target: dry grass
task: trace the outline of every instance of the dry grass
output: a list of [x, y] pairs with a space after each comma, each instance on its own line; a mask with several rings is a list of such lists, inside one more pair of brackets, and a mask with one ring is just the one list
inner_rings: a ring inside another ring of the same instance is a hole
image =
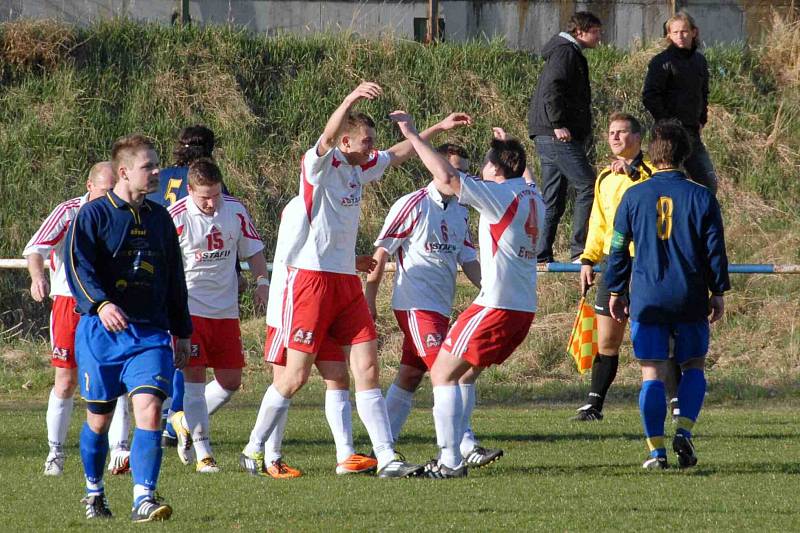
[[76, 43], [76, 32], [74, 27], [62, 22], [51, 20], [25, 20], [14, 22], [10, 22], [2, 24], [2, 37], [0, 41], [0, 53], [3, 61], [20, 70], [32, 70], [36, 68], [41, 68], [47, 71], [51, 71], [62, 65], [69, 56]]
[[792, 90], [800, 87], [800, 19], [793, 15], [794, 11], [789, 9], [789, 15], [784, 16], [775, 11], [772, 16], [772, 26], [765, 36], [760, 48], [762, 58], [761, 63], [769, 69], [780, 83], [780, 87], [784, 90]]

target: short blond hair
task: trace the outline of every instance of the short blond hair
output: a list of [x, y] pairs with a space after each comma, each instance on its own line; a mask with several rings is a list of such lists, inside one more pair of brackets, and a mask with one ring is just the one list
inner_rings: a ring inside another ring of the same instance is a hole
[[140, 134], [127, 135], [116, 140], [112, 146], [111, 153], [111, 158], [112, 170], [115, 178], [119, 179], [118, 171], [121, 165], [123, 159], [128, 159], [143, 150], [150, 150], [154, 149], [154, 143], [148, 138]]
[[93, 165], [90, 170], [87, 179], [94, 184], [96, 184], [97, 180], [101, 173], [104, 167], [109, 167], [112, 171], [113, 176], [113, 167], [110, 161], [101, 161]]

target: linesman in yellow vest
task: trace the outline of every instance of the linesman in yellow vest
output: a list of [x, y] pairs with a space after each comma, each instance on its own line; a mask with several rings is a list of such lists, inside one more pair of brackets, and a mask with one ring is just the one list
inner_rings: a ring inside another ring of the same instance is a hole
[[[640, 122], [633, 115], [617, 112], [609, 117], [608, 143], [616, 160], [599, 173], [596, 183], [585, 248], [581, 256], [580, 286], [583, 294], [595, 283], [594, 266], [602, 263], [609, 252], [614, 224], [614, 216], [623, 194], [628, 188], [649, 178], [654, 171], [650, 162], [645, 159], [641, 151], [642, 131]], [[598, 353], [592, 364], [591, 386], [587, 403], [578, 409], [574, 420], [583, 421], [603, 420], [602, 413], [605, 397], [617, 374], [619, 349], [623, 339], [627, 321], [617, 322], [611, 316], [609, 305], [610, 294], [601, 275], [597, 288], [594, 307], [597, 315], [598, 339]]]

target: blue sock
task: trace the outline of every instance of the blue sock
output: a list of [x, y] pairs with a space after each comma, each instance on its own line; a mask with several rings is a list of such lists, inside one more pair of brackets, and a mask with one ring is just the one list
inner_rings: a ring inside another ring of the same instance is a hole
[[108, 433], [101, 434], [95, 433], [85, 421], [80, 434], [80, 452], [85, 474], [87, 491], [87, 495], [100, 494], [104, 493], [103, 480], [104, 468], [109, 448]]
[[[157, 430], [146, 430], [135, 428], [131, 450], [130, 463], [134, 485], [143, 487], [150, 491], [154, 491], [158, 480], [162, 459], [162, 449], [160, 445], [161, 432]], [[139, 501], [134, 501], [134, 506], [138, 505]], [[137, 500], [141, 499], [141, 494], [137, 499], [135, 494]]]
[[666, 457], [666, 449], [664, 443], [664, 432], [665, 418], [667, 413], [665, 389], [664, 382], [657, 380], [649, 380], [643, 382], [639, 397], [639, 406], [643, 427], [651, 457]]
[[678, 390], [678, 396], [680, 399], [680, 405], [681, 413], [678, 419], [678, 427], [676, 432], [690, 438], [692, 435], [691, 430], [698, 417], [704, 400], [706, 389], [706, 381], [703, 369], [692, 368], [684, 371]]
[[184, 406], [183, 398], [184, 394], [184, 373], [180, 370], [176, 370], [174, 373], [172, 387], [172, 404], [171, 409], [175, 412], [184, 411]]

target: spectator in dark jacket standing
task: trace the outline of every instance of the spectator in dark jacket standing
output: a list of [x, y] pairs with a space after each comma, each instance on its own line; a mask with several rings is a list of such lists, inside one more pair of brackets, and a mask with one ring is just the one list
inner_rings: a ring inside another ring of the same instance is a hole
[[587, 61], [581, 49], [596, 47], [600, 40], [602, 24], [596, 16], [588, 12], [578, 12], [570, 19], [566, 31], [554, 36], [543, 48], [542, 55], [546, 61], [529, 107], [528, 118], [529, 135], [534, 141], [541, 162], [542, 191], [546, 207], [545, 221], [537, 253], [539, 262], [554, 262], [553, 245], [558, 224], [565, 210], [568, 182], [576, 191], [570, 247], [571, 261], [578, 260], [584, 247], [588, 229], [588, 221], [593, 201], [595, 173], [588, 160], [587, 150], [591, 140], [592, 121], [591, 112], [591, 94]]
[[717, 176], [709, 155], [701, 139], [701, 132], [707, 121], [707, 115], [709, 84], [709, 71], [705, 57], [697, 50], [699, 30], [691, 16], [684, 12], [679, 12], [666, 22], [665, 27], [667, 48], [652, 59], [649, 64], [642, 95], [643, 104], [656, 121], [673, 118], [679, 120], [690, 135], [692, 153], [684, 163], [684, 168], [692, 180], [705, 186], [716, 194], [717, 186]]

